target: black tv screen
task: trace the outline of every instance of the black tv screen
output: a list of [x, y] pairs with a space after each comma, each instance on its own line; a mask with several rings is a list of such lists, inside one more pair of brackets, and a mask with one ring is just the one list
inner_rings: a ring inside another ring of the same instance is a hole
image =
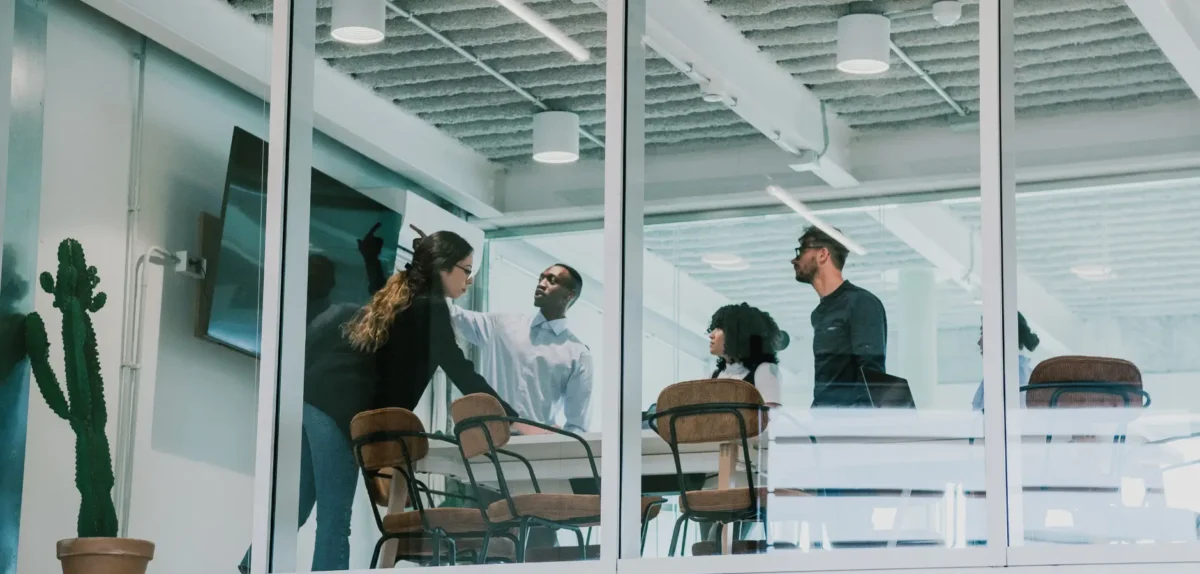
[[[257, 357], [260, 348], [267, 165], [267, 143], [238, 127], [233, 133], [219, 227], [219, 245], [208, 254], [208, 271], [198, 328], [205, 338]], [[401, 225], [401, 214], [315, 169], [312, 173], [310, 244], [310, 313], [331, 302], [365, 302], [369, 297], [366, 270], [356, 242], [378, 224], [377, 234], [386, 241], [382, 258], [385, 270], [392, 270], [396, 256], [395, 247]], [[312, 293], [329, 294], [314, 300]]]

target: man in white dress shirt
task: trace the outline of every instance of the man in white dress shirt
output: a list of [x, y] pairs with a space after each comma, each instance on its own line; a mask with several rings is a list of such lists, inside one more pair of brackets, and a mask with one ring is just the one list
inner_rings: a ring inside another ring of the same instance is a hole
[[[481, 349], [480, 372], [496, 390], [522, 417], [544, 424], [557, 426], [560, 412], [564, 415], [563, 429], [576, 433], [588, 431], [592, 385], [592, 360], [590, 350], [568, 329], [566, 316], [569, 309], [579, 299], [584, 282], [578, 272], [566, 264], [554, 264], [541, 274], [534, 295], [534, 305], [539, 311], [534, 316], [469, 311], [456, 306], [450, 306], [455, 329], [466, 342]], [[524, 432], [535, 432], [537, 428], [526, 426], [518, 429]]]

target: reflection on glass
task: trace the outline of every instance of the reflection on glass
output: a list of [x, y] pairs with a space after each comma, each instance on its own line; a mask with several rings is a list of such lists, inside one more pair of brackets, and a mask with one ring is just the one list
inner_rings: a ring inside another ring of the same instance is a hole
[[[1058, 172], [1057, 181], [1018, 186], [1016, 205], [1018, 308], [1041, 343], [1034, 348], [1022, 343], [1022, 363], [1031, 365], [1027, 380], [1022, 380], [1022, 409], [1008, 411], [1008, 427], [1019, 433], [1019, 441], [1010, 436], [1009, 462], [1020, 470], [1010, 527], [1015, 546], [1171, 544], [1196, 542], [1200, 492], [1196, 480], [1200, 395], [1191, 383], [1200, 365], [1191, 349], [1197, 334], [1200, 278], [1196, 272], [1200, 234], [1191, 222], [1200, 211], [1192, 182], [1155, 167], [1159, 158], [1195, 154], [1195, 127], [1200, 117], [1196, 96], [1171, 63], [1173, 44], [1164, 40], [1160, 23], [1175, 20], [1151, 3], [1104, 2], [1041, 14], [1044, 2], [1017, 1], [1016, 155], [1018, 173]], [[1130, 174], [1130, 179], [1119, 183], [1112, 174]]]
[[[507, 285], [494, 255], [506, 241], [485, 241], [484, 228], [496, 235], [517, 235], [503, 225], [468, 218], [482, 213], [507, 215], [524, 201], [546, 204], [569, 194], [557, 184], [603, 163], [605, 61], [590, 56], [604, 52], [606, 14], [598, 4], [559, 0], [526, 3], [415, 1], [306, 3], [296, 9], [316, 9], [316, 92], [316, 114], [336, 125], [348, 116], [352, 133], [336, 132], [341, 140], [364, 145], [354, 151], [315, 133], [308, 270], [308, 282], [300, 476], [280, 476], [278, 492], [300, 489], [300, 528], [295, 563], [320, 571], [379, 567], [584, 559], [598, 553], [592, 530], [599, 526], [599, 403], [597, 399], [599, 319], [603, 248], [578, 252], [516, 239], [506, 242], [524, 247], [520, 280]], [[269, 9], [259, 1], [234, 2], [265, 19]], [[564, 459], [574, 459], [573, 472], [561, 471]], [[374, 162], [412, 169], [395, 173]], [[372, 129], [362, 130], [362, 117], [371, 117]], [[295, 317], [284, 332], [302, 328]], [[282, 381], [295, 390], [300, 381]]]
[[[643, 556], [692, 556], [921, 546], [956, 549], [987, 544], [982, 413], [971, 405], [983, 378], [980, 347], [982, 259], [980, 225], [953, 212], [956, 203], [978, 204], [978, 193], [947, 192], [938, 177], [978, 179], [978, 7], [967, 4], [960, 14], [931, 14], [929, 6], [898, 2], [766, 3], [712, 0], [705, 10], [681, 14], [647, 2], [648, 36], [645, 86], [646, 204], [673, 215], [646, 217], [643, 387], [642, 492], [666, 498], [662, 513], [649, 527]], [[922, 196], [896, 195], [891, 191], [932, 192]]]

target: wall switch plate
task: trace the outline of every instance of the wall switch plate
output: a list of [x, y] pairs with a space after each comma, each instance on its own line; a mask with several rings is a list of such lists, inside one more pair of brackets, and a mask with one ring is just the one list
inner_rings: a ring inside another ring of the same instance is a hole
[[175, 272], [197, 279], [201, 279], [205, 278], [207, 270], [207, 263], [204, 258], [191, 256], [187, 251], [177, 251], [175, 254]]

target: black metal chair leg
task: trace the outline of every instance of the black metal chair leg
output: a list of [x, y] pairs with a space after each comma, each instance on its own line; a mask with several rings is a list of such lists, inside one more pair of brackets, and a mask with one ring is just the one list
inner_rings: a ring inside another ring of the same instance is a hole
[[442, 537], [440, 529], [435, 529], [432, 534], [432, 543], [431, 543], [433, 555], [431, 559], [432, 566], [436, 567], [440, 566], [442, 550]]
[[581, 559], [585, 561], [588, 560], [587, 549], [587, 543], [584, 538], [582, 531], [578, 528], [573, 528], [576, 535], [577, 541], [581, 550], [582, 557]]
[[492, 535], [491, 531], [489, 529], [484, 536], [481, 549], [477, 556], [477, 564], [486, 564], [489, 550], [490, 548], [490, 542]]
[[519, 528], [519, 537], [516, 550], [517, 558], [517, 563], [525, 563], [526, 554], [529, 537], [529, 520], [526, 518], [522, 518]]
[[671, 543], [669, 550], [668, 556], [671, 557], [675, 556], [676, 546], [681, 527], [687, 519], [686, 515], [681, 515], [676, 521], [675, 525], [673, 528]]
[[449, 550], [448, 557], [449, 566], [453, 566], [457, 565], [457, 544], [454, 538], [447, 536], [446, 541]]
[[690, 524], [693, 523], [689, 520], [684, 523], [683, 528], [681, 544], [682, 547], [685, 548], [687, 547], [687, 539], [689, 532]]
[[388, 539], [386, 536], [382, 536], [379, 540], [375, 546], [370, 565], [370, 569], [374, 569], [377, 567], [382, 548]]

